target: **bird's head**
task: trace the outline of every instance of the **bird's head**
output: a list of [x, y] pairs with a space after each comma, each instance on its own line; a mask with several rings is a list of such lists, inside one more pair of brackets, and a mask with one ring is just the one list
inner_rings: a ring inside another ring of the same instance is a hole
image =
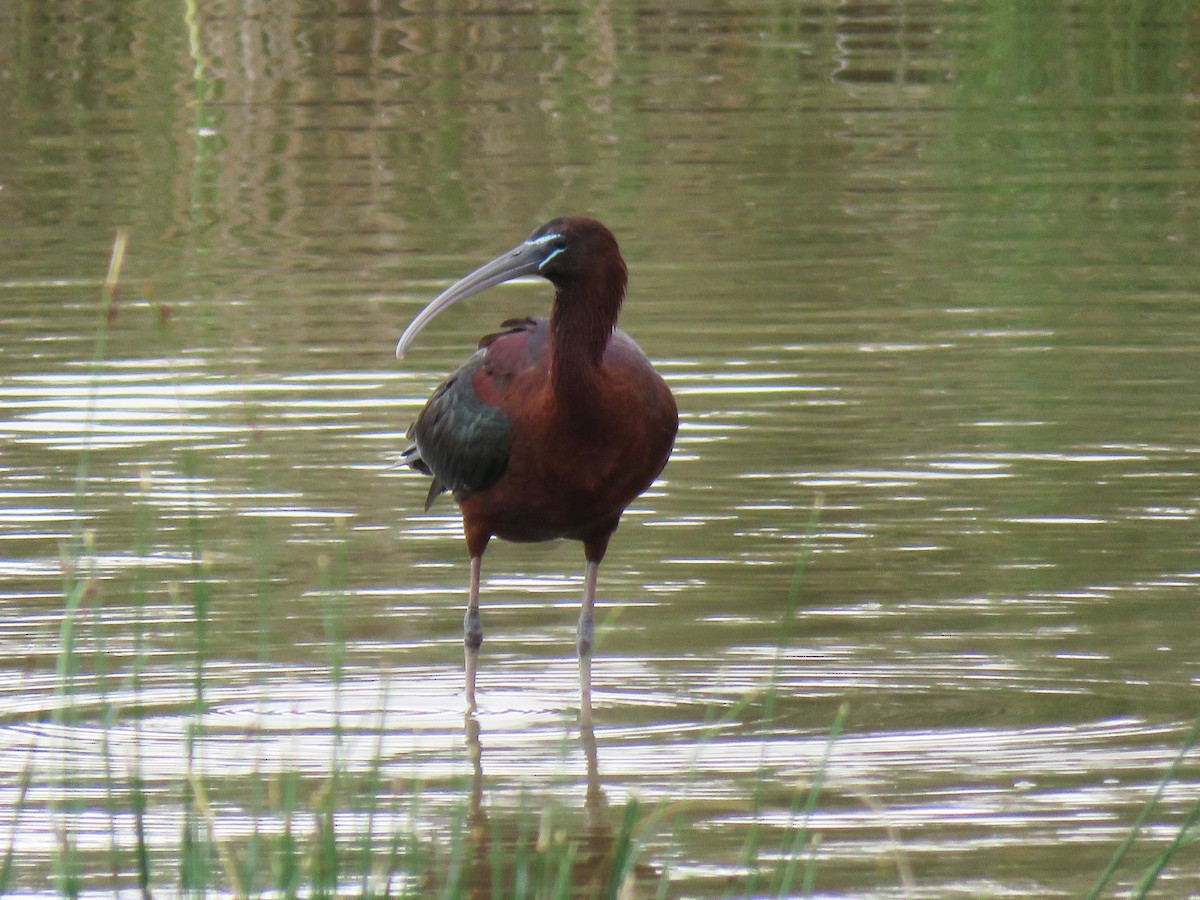
[[594, 219], [573, 216], [555, 218], [534, 231], [527, 242], [543, 242], [549, 252], [539, 264], [537, 272], [560, 288], [581, 280], [598, 277], [604, 269], [617, 265], [624, 271], [624, 266], [615, 237], [604, 225]]
[[524, 276], [539, 275], [554, 283], [561, 292], [582, 281], [611, 269], [620, 273], [618, 291], [623, 295], [625, 270], [615, 238], [605, 226], [589, 217], [567, 216], [554, 219], [539, 228], [525, 241], [456, 282], [429, 303], [412, 321], [396, 345], [396, 356], [402, 358], [417, 336], [437, 315], [457, 302], [496, 285]]

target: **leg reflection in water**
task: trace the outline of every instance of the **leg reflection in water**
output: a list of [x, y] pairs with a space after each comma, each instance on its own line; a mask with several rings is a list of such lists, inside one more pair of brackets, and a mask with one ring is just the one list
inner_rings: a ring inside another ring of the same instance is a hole
[[[541, 790], [526, 774], [489, 807], [485, 802], [484, 752], [479, 721], [474, 713], [467, 713], [464, 724], [465, 741], [473, 768], [467, 821], [469, 848], [469, 897], [480, 898], [514, 895], [515, 879], [540, 871], [552, 876], [546, 887], [569, 872], [572, 896], [623, 896], [638, 881], [657, 877], [653, 867], [633, 863], [632, 828], [637, 817], [634, 801], [620, 813], [611, 812], [600, 779], [597, 744], [590, 717], [580, 722], [578, 738], [585, 764], [586, 776], [582, 819], [561, 801], [575, 792]], [[517, 861], [524, 861], [527, 872], [517, 873]], [[560, 778], [547, 779], [554, 787], [562, 786]], [[494, 796], [500, 787], [491, 785]]]

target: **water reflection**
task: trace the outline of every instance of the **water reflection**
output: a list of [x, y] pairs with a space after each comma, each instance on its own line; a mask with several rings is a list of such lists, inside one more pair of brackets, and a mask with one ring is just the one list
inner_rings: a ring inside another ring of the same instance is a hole
[[[526, 854], [544, 857], [540, 865], [559, 868], [561, 883], [571, 885], [571, 892], [594, 896], [616, 892], [624, 894], [635, 890], [639, 879], [651, 881], [660, 875], [652, 866], [632, 864], [632, 816], [638, 806], [631, 800], [621, 821], [615, 819], [601, 781], [596, 737], [591, 722], [581, 721], [576, 736], [585, 767], [582, 806], [582, 822], [578, 826], [564, 827], [562, 810], [545, 810], [537, 820], [537, 834], [528, 834], [528, 819], [486, 804], [485, 753], [479, 717], [469, 712], [465, 718], [465, 740], [472, 767], [469, 813], [467, 819], [470, 862], [468, 867], [469, 896], [487, 898], [496, 896], [497, 886], [508, 883], [507, 872], [497, 871], [498, 861], [520, 859]], [[507, 845], [498, 851], [496, 841]]]

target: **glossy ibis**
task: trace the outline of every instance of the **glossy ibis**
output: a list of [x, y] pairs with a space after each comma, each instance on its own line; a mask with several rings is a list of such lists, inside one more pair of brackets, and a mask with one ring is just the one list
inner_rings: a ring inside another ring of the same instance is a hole
[[500, 332], [482, 338], [478, 351], [438, 387], [411, 426], [403, 462], [433, 477], [425, 509], [443, 492], [450, 490], [461, 509], [470, 562], [470, 589], [464, 624], [466, 701], [469, 709], [475, 709], [475, 672], [483, 634], [479, 612], [481, 559], [492, 536], [523, 543], [565, 538], [582, 541], [586, 560], [583, 597], [577, 635], [583, 717], [590, 718], [590, 656], [594, 633], [594, 605], [599, 565], [624, 509], [654, 481], [669, 458], [677, 428], [677, 409], [670, 390], [632, 339], [615, 327], [626, 289], [627, 272], [615, 238], [602, 223], [583, 217], [558, 217], [534, 231], [529, 239], [453, 284], [417, 315], [396, 345], [399, 358], [434, 317], [457, 301], [521, 275], [540, 275], [555, 286], [550, 320], [530, 318], [505, 321]]

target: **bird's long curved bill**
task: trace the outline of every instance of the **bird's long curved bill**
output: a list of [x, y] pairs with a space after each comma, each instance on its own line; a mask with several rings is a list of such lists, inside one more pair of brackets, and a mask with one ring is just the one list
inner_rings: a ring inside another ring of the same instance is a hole
[[418, 334], [439, 314], [457, 302], [496, 285], [523, 276], [537, 273], [540, 267], [556, 251], [550, 250], [548, 243], [557, 235], [547, 235], [525, 242], [477, 269], [451, 286], [429, 303], [412, 321], [404, 332], [396, 346], [396, 357], [402, 359]]

